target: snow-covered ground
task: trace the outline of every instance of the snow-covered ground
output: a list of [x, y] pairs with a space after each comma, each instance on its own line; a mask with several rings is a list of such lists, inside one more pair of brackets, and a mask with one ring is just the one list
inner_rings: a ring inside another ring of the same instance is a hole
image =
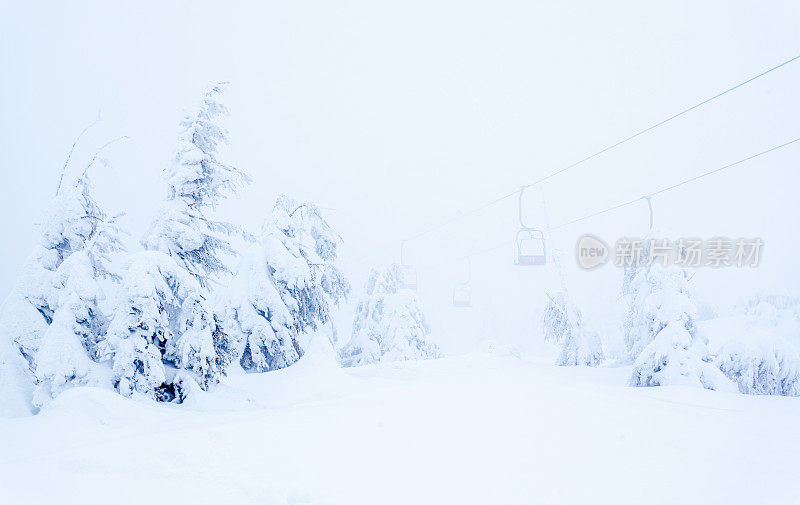
[[137, 402], [103, 389], [77, 388], [64, 392], [37, 417], [0, 420], [0, 499], [1, 503], [90, 503], [371, 504], [632, 504], [789, 503], [799, 496], [800, 398], [756, 396], [671, 387], [625, 388], [630, 368], [555, 367], [550, 356], [522, 355], [510, 348], [484, 346], [483, 350], [458, 357], [340, 369], [323, 350], [315, 348], [296, 365], [276, 372], [231, 376], [211, 392], [181, 406]]

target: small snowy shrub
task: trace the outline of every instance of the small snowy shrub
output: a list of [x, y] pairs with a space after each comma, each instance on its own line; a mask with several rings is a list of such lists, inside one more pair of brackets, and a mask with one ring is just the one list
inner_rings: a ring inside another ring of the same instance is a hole
[[745, 303], [743, 309], [746, 314], [758, 317], [757, 310], [773, 310], [779, 313], [787, 313], [795, 315], [800, 314], [800, 296], [789, 294], [761, 293], [749, 298]]
[[719, 307], [712, 303], [708, 301], [696, 301], [695, 303], [697, 311], [697, 321], [705, 321], [714, 319], [718, 317], [720, 312]]
[[435, 358], [441, 355], [437, 346], [428, 340], [430, 329], [414, 292], [408, 289], [401, 288], [402, 272], [398, 265], [393, 265], [381, 272], [373, 269], [367, 282], [365, 295], [358, 305], [356, 312], [351, 340], [340, 351], [342, 363], [346, 366], [358, 366], [376, 362]]
[[800, 346], [797, 341], [798, 326], [792, 314], [784, 312], [783, 317], [772, 304], [762, 300], [752, 310], [744, 333], [728, 341], [720, 350], [717, 357], [717, 365], [726, 376], [737, 384], [739, 391], [746, 394], [796, 396], [800, 396]]
[[747, 394], [795, 396], [800, 396], [800, 356], [796, 346], [785, 341], [773, 341], [769, 343], [753, 344], [748, 345], [742, 342], [735, 342], [725, 345], [718, 354], [717, 362], [720, 369], [728, 378], [737, 384], [740, 392]]

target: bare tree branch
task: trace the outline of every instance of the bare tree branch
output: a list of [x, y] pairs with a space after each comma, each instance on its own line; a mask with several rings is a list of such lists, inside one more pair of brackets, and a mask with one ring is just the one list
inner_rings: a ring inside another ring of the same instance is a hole
[[67, 169], [70, 160], [76, 146], [79, 141], [82, 137], [87, 131], [101, 120], [100, 110], [98, 112], [98, 117], [91, 123], [84, 128], [79, 135], [75, 138], [61, 171], [57, 187], [56, 196], [59, 194], [62, 185], [63, 179]]
[[124, 135], [110, 141], [105, 144], [98, 149], [93, 155], [90, 161], [84, 169], [82, 173], [82, 177], [86, 176], [89, 169], [94, 163], [99, 155], [104, 149], [113, 144], [121, 140], [130, 138], [126, 135]]

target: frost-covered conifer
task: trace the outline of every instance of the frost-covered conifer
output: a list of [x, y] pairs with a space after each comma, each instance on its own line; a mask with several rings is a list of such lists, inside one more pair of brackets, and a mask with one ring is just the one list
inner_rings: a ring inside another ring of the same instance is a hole
[[365, 288], [365, 295], [358, 305], [355, 316], [351, 340], [340, 351], [342, 363], [346, 366], [358, 366], [376, 362], [435, 358], [441, 355], [437, 346], [428, 340], [430, 329], [415, 293], [411, 290], [402, 288], [402, 270], [395, 264], [383, 271], [372, 270]]
[[767, 301], [760, 301], [750, 312], [744, 333], [728, 341], [720, 350], [717, 357], [717, 365], [728, 378], [736, 383], [740, 392], [747, 394], [800, 396], [800, 347], [796, 339], [798, 326], [790, 307], [780, 311]]
[[[692, 299], [687, 271], [675, 265], [665, 266], [659, 262], [649, 262], [649, 249], [652, 245], [649, 237], [644, 241], [642, 253], [638, 261], [625, 269], [622, 294], [629, 306], [623, 325], [625, 341], [630, 359], [634, 361], [633, 371], [629, 382], [632, 386], [695, 385], [710, 389], [727, 388], [729, 383], [712, 364], [706, 341], [698, 334], [695, 322], [697, 312]], [[685, 251], [677, 251], [682, 255]]]
[[168, 188], [167, 200], [142, 240], [145, 249], [160, 251], [173, 257], [176, 262], [196, 277], [202, 288], [208, 288], [217, 275], [230, 272], [220, 256], [233, 253], [228, 237], [239, 229], [232, 224], [211, 219], [208, 214], [224, 198], [232, 195], [251, 180], [244, 172], [219, 160], [217, 156], [220, 145], [228, 143], [228, 131], [219, 124], [220, 117], [228, 114], [226, 107], [218, 101], [226, 83], [217, 83], [208, 87], [196, 112], [186, 115], [182, 122], [178, 146], [169, 166], [165, 171]]
[[574, 366], [579, 365], [596, 366], [604, 360], [601, 341], [597, 332], [588, 327], [584, 321], [580, 309], [571, 302], [565, 292], [560, 292], [549, 298], [545, 311], [543, 324], [545, 340], [562, 343], [562, 349], [556, 360], [556, 365], [563, 366]]
[[691, 336], [696, 334], [696, 309], [692, 300], [688, 277], [686, 270], [677, 266], [664, 266], [660, 263], [650, 264], [649, 257], [650, 237], [644, 240], [642, 253], [632, 266], [625, 266], [622, 289], [622, 296], [628, 307], [623, 324], [623, 334], [629, 358], [634, 361], [642, 351], [669, 322], [679, 322]]
[[281, 196], [277, 201], [271, 216], [266, 222], [260, 239], [243, 254], [237, 271], [225, 297], [226, 326], [233, 340], [239, 342], [241, 367], [249, 371], [269, 371], [289, 366], [302, 356], [303, 351], [298, 339], [300, 335], [329, 321], [331, 304], [338, 304], [350, 290], [349, 284], [335, 264], [339, 239], [322, 217], [319, 209], [311, 203], [298, 204], [287, 196]]
[[567, 309], [567, 295], [563, 292], [558, 292], [551, 296], [548, 295], [548, 300], [545, 309], [543, 319], [543, 337], [546, 342], [559, 343], [563, 342], [565, 336], [570, 330], [572, 326]]
[[629, 383], [633, 386], [660, 386], [673, 385], [696, 386], [708, 389], [731, 390], [731, 384], [719, 370], [713, 366], [706, 341], [697, 335], [693, 335], [678, 321], [670, 321], [645, 348], [635, 361]]
[[113, 385], [121, 394], [129, 396], [135, 392], [150, 396], [162, 401], [183, 400], [189, 391], [198, 387], [204, 390], [221, 379], [224, 357], [219, 354], [215, 341], [219, 340], [213, 314], [208, 308], [198, 281], [169, 256], [157, 251], [145, 251], [130, 256], [123, 280], [124, 297], [116, 311], [108, 332], [108, 340], [114, 352], [113, 363]]
[[[223, 198], [233, 195], [242, 186], [250, 182], [249, 177], [237, 168], [218, 160], [219, 146], [228, 143], [228, 132], [218, 121], [229, 112], [218, 99], [226, 83], [216, 83], [207, 88], [198, 109], [183, 118], [178, 148], [165, 172], [168, 188], [167, 200], [141, 242], [145, 249], [161, 252], [169, 257], [196, 280], [198, 290], [162, 258], [150, 257], [154, 264], [135, 267], [151, 279], [151, 286], [159, 285], [159, 276], [173, 280], [181, 279], [180, 286], [173, 295], [182, 310], [167, 310], [165, 314], [173, 336], [168, 339], [161, 358], [170, 366], [189, 371], [178, 374], [177, 380], [167, 376], [167, 382], [173, 386], [182, 386], [178, 399], [192, 389], [194, 381], [203, 389], [217, 381], [233, 353], [227, 330], [220, 326], [220, 318], [209, 311], [206, 305], [212, 283], [230, 271], [223, 256], [235, 253], [229, 241], [230, 235], [240, 231], [235, 225], [212, 219], [210, 214]], [[142, 383], [142, 391], [149, 393], [153, 382], [157, 382], [160, 376], [149, 379], [135, 380], [134, 390]], [[148, 346], [133, 346], [145, 359], [151, 352]], [[138, 323], [132, 320], [125, 324], [134, 328]], [[135, 289], [129, 302], [135, 305]], [[159, 296], [167, 296], [162, 289]]]
[[101, 282], [106, 279], [117, 281], [119, 277], [110, 271], [111, 254], [122, 249], [115, 217], [108, 217], [92, 197], [88, 178], [85, 173], [72, 185], [62, 186], [44, 222], [44, 244], [49, 244], [40, 257], [52, 274], [48, 276], [50, 283], [45, 309], [38, 309], [49, 323], [35, 346], [32, 363], [36, 384], [33, 402], [36, 407], [44, 405], [66, 388], [78, 385], [106, 385], [104, 366], [99, 364], [110, 356], [105, 340], [107, 319], [100, 309], [100, 303], [104, 297]]
[[38, 246], [25, 265], [16, 285], [4, 303], [0, 313], [0, 395], [14, 398], [15, 405], [41, 406], [65, 388], [75, 385], [93, 383], [100, 385], [102, 372], [97, 364], [108, 356], [103, 338], [107, 320], [98, 307], [103, 295], [100, 284], [103, 279], [118, 280], [109, 269], [110, 255], [121, 248], [115, 216], [109, 217], [93, 198], [87, 173], [102, 150], [113, 141], [99, 149], [74, 183], [64, 184], [72, 151], [63, 167], [56, 195], [46, 210], [41, 223], [42, 236]]

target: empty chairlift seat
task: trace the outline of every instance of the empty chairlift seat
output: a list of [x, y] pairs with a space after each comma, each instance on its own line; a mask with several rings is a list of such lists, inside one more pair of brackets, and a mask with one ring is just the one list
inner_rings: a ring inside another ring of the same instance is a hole
[[458, 307], [471, 307], [471, 290], [469, 284], [463, 283], [455, 287], [453, 294], [453, 306]]
[[514, 263], [518, 266], [540, 266], [546, 264], [546, 248], [544, 236], [541, 230], [530, 228], [523, 228], [518, 231], [516, 238], [517, 250], [517, 259]]
[[416, 291], [418, 287], [417, 275], [416, 270], [409, 266], [403, 265], [401, 268], [401, 287], [404, 289], [408, 289]]

